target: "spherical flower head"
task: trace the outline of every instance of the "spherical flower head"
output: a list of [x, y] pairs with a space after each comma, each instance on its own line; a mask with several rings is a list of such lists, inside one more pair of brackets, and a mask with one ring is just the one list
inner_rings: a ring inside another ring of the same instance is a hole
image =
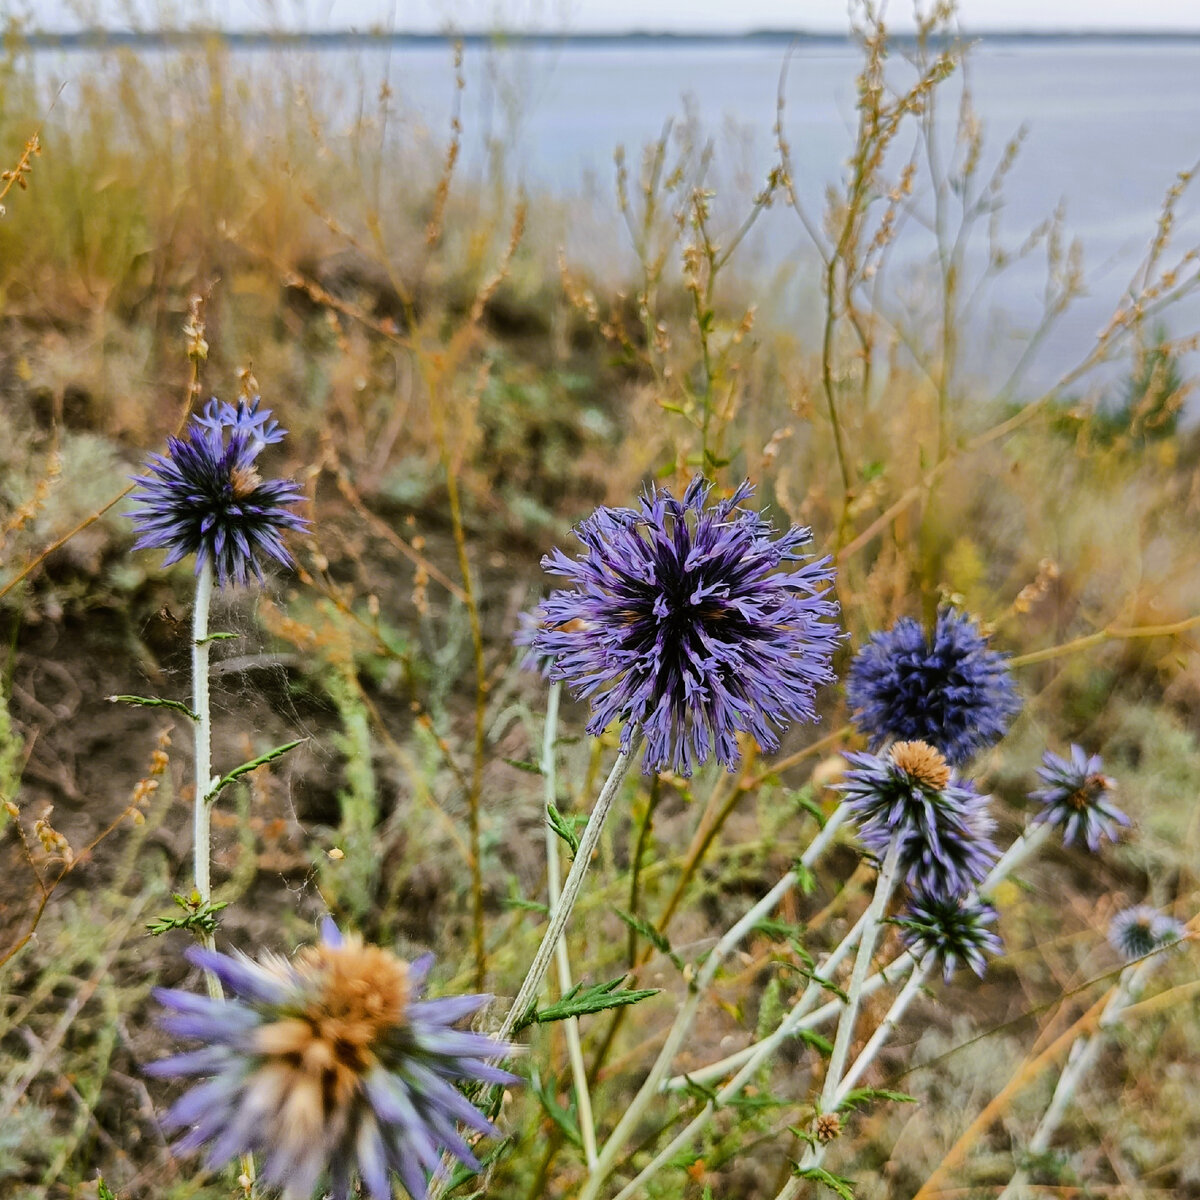
[[1002, 940], [991, 927], [997, 916], [994, 907], [975, 896], [959, 896], [921, 890], [913, 894], [902, 917], [896, 921], [903, 931], [903, 940], [918, 962], [923, 963], [929, 958], [933, 965], [942, 966], [944, 980], [948, 982], [959, 964], [968, 965], [980, 978], [984, 974], [988, 957], [1002, 952]]
[[1044, 805], [1034, 818], [1034, 822], [1050, 824], [1061, 828], [1064, 843], [1068, 845], [1081, 836], [1090, 851], [1096, 852], [1105, 838], [1115, 842], [1119, 835], [1119, 828], [1130, 824], [1130, 818], [1113, 804], [1109, 795], [1116, 782], [1104, 774], [1100, 755], [1087, 756], [1080, 746], [1072, 744], [1069, 760], [1047, 750], [1037, 774], [1047, 786], [1033, 791], [1030, 796]]
[[847, 680], [847, 696], [857, 727], [869, 738], [872, 749], [877, 749], [890, 738], [925, 741], [941, 750], [952, 765], [961, 765], [976, 752], [998, 740], [1021, 707], [1003, 655], [991, 650], [970, 616], [942, 608], [931, 635], [913, 618], [900, 618], [890, 631], [875, 633], [854, 658]]
[[320, 1183], [338, 1200], [348, 1200], [355, 1173], [372, 1200], [391, 1200], [393, 1171], [415, 1200], [426, 1196], [427, 1182], [446, 1151], [476, 1171], [480, 1165], [457, 1126], [495, 1136], [493, 1125], [454, 1087], [459, 1080], [506, 1084], [517, 1078], [491, 1064], [512, 1050], [488, 1036], [453, 1028], [491, 998], [474, 994], [427, 1001], [421, 997], [432, 956], [408, 964], [388, 951], [342, 934], [327, 920], [320, 945], [302, 950], [292, 961], [269, 955], [259, 961], [192, 947], [188, 959], [217, 976], [231, 997], [224, 1001], [177, 990], [157, 989], [156, 996], [170, 1011], [161, 1024], [172, 1033], [204, 1043], [201, 1048], [150, 1064], [145, 1070], [157, 1076], [205, 1076], [179, 1099], [165, 1117], [166, 1127], [185, 1131], [175, 1147], [185, 1153], [207, 1147], [206, 1162], [211, 1170], [245, 1153], [262, 1155], [262, 1178], [283, 1190], [284, 1200], [310, 1200]]
[[149, 474], [135, 479], [133, 522], [140, 535], [133, 548], [167, 548], [166, 566], [195, 553], [197, 575], [206, 562], [212, 565], [218, 584], [245, 583], [251, 571], [261, 580], [260, 558], [266, 556], [288, 566], [293, 561], [281, 538], [284, 530], [306, 531], [309, 523], [288, 508], [303, 498], [299, 488], [290, 480], [262, 480], [255, 462], [263, 447], [280, 441], [285, 434], [258, 401], [231, 406], [213, 399], [200, 416], [194, 416], [184, 439], [169, 437], [167, 454], [149, 456]]
[[1128, 963], [1165, 947], [1181, 941], [1186, 935], [1186, 928], [1174, 918], [1151, 906], [1143, 904], [1127, 908], [1116, 915], [1110, 923], [1108, 937], [1110, 944]]
[[645, 734], [644, 772], [669, 769], [686, 776], [712, 755], [732, 770], [740, 758], [736, 733], [750, 733], [766, 752], [778, 748], [777, 731], [793, 721], [815, 721], [815, 688], [832, 680], [831, 657], [843, 635], [834, 622], [838, 607], [827, 595], [834, 574], [830, 558], [812, 560], [798, 552], [813, 539], [810, 530], [794, 526], [779, 534], [759, 512], [742, 507], [754, 490], [746, 481], [728, 498], [706, 507], [712, 485], [697, 475], [680, 500], [664, 489], [645, 494], [636, 510], [601, 507], [575, 529], [584, 551], [574, 559], [557, 550], [542, 560], [545, 570], [568, 578], [572, 587], [555, 591], [540, 607], [534, 652], [552, 657], [551, 678], [566, 681], [578, 697], [590, 699], [593, 714], [587, 730], [597, 736], [614, 720], [624, 721], [620, 746], [628, 752], [638, 729]]
[[925, 742], [898, 743], [883, 755], [849, 752], [846, 756], [851, 768], [836, 785], [859, 828], [860, 839], [871, 853], [883, 860], [892, 844], [900, 843], [899, 865], [910, 887], [934, 894], [953, 896], [963, 895], [981, 881], [998, 852], [990, 836], [995, 825], [988, 811], [988, 798], [969, 785], [955, 782], [943, 755]]

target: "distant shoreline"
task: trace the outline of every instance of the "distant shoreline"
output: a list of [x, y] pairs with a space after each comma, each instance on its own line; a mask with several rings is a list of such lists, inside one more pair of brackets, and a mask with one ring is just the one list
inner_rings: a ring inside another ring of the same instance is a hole
[[[399, 47], [442, 46], [458, 42], [468, 45], [563, 46], [616, 49], [642, 45], [678, 46], [735, 44], [752, 45], [852, 46], [854, 40], [849, 34], [780, 29], [766, 29], [737, 34], [695, 32], [559, 33], [548, 31], [475, 31], [432, 33], [393, 32], [381, 29], [300, 32], [202, 29], [158, 30], [115, 30], [91, 29], [72, 31], [30, 31], [10, 35], [17, 46], [33, 49], [81, 50], [111, 48], [159, 49], [196, 47], [218, 41], [232, 48], [256, 49], [288, 47], [313, 49], [386, 46]], [[962, 38], [938, 37], [930, 40], [937, 45], [961, 41], [1031, 45], [1071, 43], [1188, 42], [1200, 44], [1200, 31], [1070, 31], [1022, 32], [985, 30], [964, 34]], [[890, 36], [897, 45], [913, 44], [916, 36], [898, 32]]]

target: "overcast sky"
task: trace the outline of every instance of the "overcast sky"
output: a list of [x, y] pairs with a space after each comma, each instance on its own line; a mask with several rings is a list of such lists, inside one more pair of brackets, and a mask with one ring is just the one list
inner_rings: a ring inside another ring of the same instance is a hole
[[[398, 30], [439, 31], [448, 29], [535, 28], [572, 31], [674, 30], [739, 31], [766, 26], [840, 32], [847, 27], [847, 0], [204, 0], [200, 3], [177, 0], [0, 0], [0, 11], [30, 14], [36, 27], [62, 29], [91, 23], [120, 28], [132, 24], [155, 25], [149, 14], [176, 13], [179, 19], [160, 23], [187, 24], [206, 11], [216, 22], [231, 28], [363, 28], [378, 25]], [[1200, 31], [1200, 0], [960, 0], [961, 22], [965, 30], [1016, 29], [1040, 30], [1183, 29]], [[889, 24], [896, 29], [911, 27], [911, 2], [893, 3], [887, 7]]]

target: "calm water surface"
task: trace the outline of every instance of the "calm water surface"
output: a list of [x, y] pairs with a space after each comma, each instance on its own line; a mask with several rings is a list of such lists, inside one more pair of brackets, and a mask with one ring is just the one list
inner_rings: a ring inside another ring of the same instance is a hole
[[[772, 163], [777, 90], [786, 60], [786, 133], [793, 150], [798, 192], [811, 212], [819, 215], [825, 185], [843, 173], [853, 140], [858, 52], [846, 44], [784, 44], [734, 41], [723, 43], [563, 45], [466, 49], [463, 110], [465, 166], [483, 173], [491, 146], [504, 145], [505, 171], [536, 190], [589, 198], [592, 220], [562, 231], [570, 254], [610, 261], [623, 252], [612, 193], [614, 148], [623, 144], [635, 166], [641, 148], [660, 134], [666, 120], [690, 112], [717, 142], [716, 184], [724, 196], [749, 196]], [[987, 41], [970, 54], [967, 75], [987, 136], [985, 163], [990, 167], [1019, 126], [1028, 126], [1028, 139], [1007, 184], [999, 226], [1010, 248], [1062, 203], [1068, 232], [1083, 243], [1088, 291], [1044, 347], [1030, 383], [1047, 383], [1084, 354], [1122, 294], [1148, 244], [1164, 194], [1180, 170], [1200, 159], [1200, 41], [1150, 41]], [[449, 49], [424, 45], [366, 49], [237, 51], [237, 57], [260, 84], [282, 75], [344, 80], [347, 115], [361, 97], [368, 104], [386, 77], [415, 130], [444, 131], [454, 85]], [[1042, 309], [1046, 262], [1043, 254], [1015, 266], [991, 286], [972, 333], [979, 373], [994, 381], [1004, 378]], [[749, 248], [749, 268], [776, 284], [767, 310], [808, 335], [817, 325], [812, 249], [793, 213], [773, 211]], [[887, 300], [891, 312], [920, 316], [931, 255], [930, 236], [913, 219], [900, 235]], [[952, 150], [952, 124], [961, 82], [955, 80], [943, 91], [944, 153]], [[1188, 302], [1170, 319], [1173, 334], [1200, 327], [1200, 305]], [[90, 54], [49, 54], [57, 70], [81, 70]], [[1179, 231], [1181, 247], [1200, 241], [1194, 204]], [[982, 264], [986, 240], [980, 236], [971, 262]], [[899, 145], [896, 166], [913, 148], [911, 139]], [[776, 267], [796, 264], [783, 286]], [[895, 79], [908, 77], [897, 60]]]

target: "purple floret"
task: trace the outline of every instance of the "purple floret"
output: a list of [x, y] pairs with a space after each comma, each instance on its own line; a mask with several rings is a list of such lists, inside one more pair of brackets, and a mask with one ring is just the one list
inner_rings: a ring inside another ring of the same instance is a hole
[[778, 731], [794, 721], [815, 721], [815, 688], [832, 681], [831, 658], [843, 635], [834, 621], [839, 606], [827, 595], [835, 574], [829, 557], [813, 560], [798, 552], [813, 539], [810, 530], [794, 526], [780, 534], [759, 512], [741, 507], [754, 490], [746, 481], [727, 499], [705, 507], [712, 485], [697, 475], [680, 501], [665, 490], [648, 491], [636, 509], [600, 508], [575, 529], [585, 550], [574, 559], [557, 550], [542, 560], [546, 571], [568, 578], [571, 587], [555, 591], [536, 611], [540, 627], [532, 641], [534, 653], [553, 659], [550, 674], [592, 704], [589, 732], [597, 736], [614, 721], [622, 721], [621, 747], [628, 752], [639, 729], [646, 737], [643, 771], [668, 769], [686, 776], [712, 756], [732, 770], [740, 758], [736, 734], [750, 733], [766, 752], [778, 748]]
[[285, 436], [267, 410], [241, 401], [236, 409], [213, 399], [202, 415], [193, 417], [186, 438], [169, 438], [167, 453], [149, 455], [149, 474], [135, 479], [133, 524], [140, 535], [133, 549], [166, 548], [165, 567], [195, 553], [197, 574], [205, 563], [211, 563], [219, 586], [246, 582], [251, 571], [261, 580], [260, 558], [267, 557], [289, 566], [293, 561], [281, 537], [286, 530], [305, 532], [309, 523], [288, 508], [303, 498], [299, 487], [291, 480], [262, 480], [254, 463], [262, 449]]
[[1036, 823], [1045, 823], [1061, 828], [1064, 844], [1071, 845], [1079, 836], [1091, 851], [1096, 852], [1104, 839], [1116, 842], [1121, 827], [1129, 826], [1130, 818], [1112, 803], [1110, 794], [1115, 785], [1112, 779], [1104, 775], [1102, 759], [1099, 755], [1088, 756], [1080, 746], [1072, 744], [1069, 760], [1047, 750], [1037, 774], [1047, 786], [1032, 792], [1030, 796], [1044, 806], [1033, 818]]
[[494, 1125], [457, 1089], [456, 1082], [507, 1085], [519, 1079], [494, 1064], [513, 1048], [486, 1035], [454, 1027], [492, 999], [485, 995], [422, 999], [431, 956], [407, 964], [387, 952], [340, 933], [326, 921], [320, 946], [288, 959], [266, 955], [261, 961], [194, 948], [187, 955], [193, 963], [213, 972], [231, 995], [225, 1000], [160, 988], [155, 995], [168, 1011], [160, 1023], [172, 1033], [201, 1042], [202, 1047], [147, 1065], [149, 1075], [187, 1078], [192, 1084], [167, 1113], [163, 1125], [181, 1133], [175, 1148], [181, 1152], [203, 1151], [211, 1170], [244, 1154], [261, 1155], [261, 1177], [289, 1200], [307, 1200], [318, 1192], [349, 1200], [355, 1174], [372, 1200], [393, 1200], [392, 1176], [397, 1176], [414, 1200], [422, 1200], [445, 1152], [476, 1171], [481, 1166], [459, 1128], [496, 1137]]
[[933, 964], [942, 966], [944, 980], [948, 982], [959, 964], [967, 965], [978, 976], [983, 977], [988, 957], [1000, 954], [1003, 948], [1001, 938], [989, 926], [995, 922], [997, 915], [993, 906], [974, 896], [949, 895], [918, 890], [911, 898], [904, 915], [896, 921], [903, 930], [903, 940], [915, 958], [922, 963], [931, 955]]
[[900, 618], [890, 631], [875, 633], [854, 659], [847, 680], [847, 696], [857, 726], [869, 739], [873, 750], [890, 740], [922, 740], [942, 751], [950, 764], [961, 765], [979, 750], [997, 741], [1021, 706], [1004, 656], [991, 650], [970, 617], [945, 608], [938, 615], [932, 636], [912, 618]]
[[852, 767], [836, 786], [842, 791], [845, 803], [858, 824], [860, 838], [869, 851], [882, 860], [895, 842], [900, 844], [899, 867], [911, 888], [946, 896], [962, 896], [981, 881], [999, 853], [991, 837], [995, 824], [988, 810], [988, 796], [979, 794], [972, 785], [949, 782], [940, 788], [927, 785], [908, 774], [887, 757], [849, 751], [846, 756]]

